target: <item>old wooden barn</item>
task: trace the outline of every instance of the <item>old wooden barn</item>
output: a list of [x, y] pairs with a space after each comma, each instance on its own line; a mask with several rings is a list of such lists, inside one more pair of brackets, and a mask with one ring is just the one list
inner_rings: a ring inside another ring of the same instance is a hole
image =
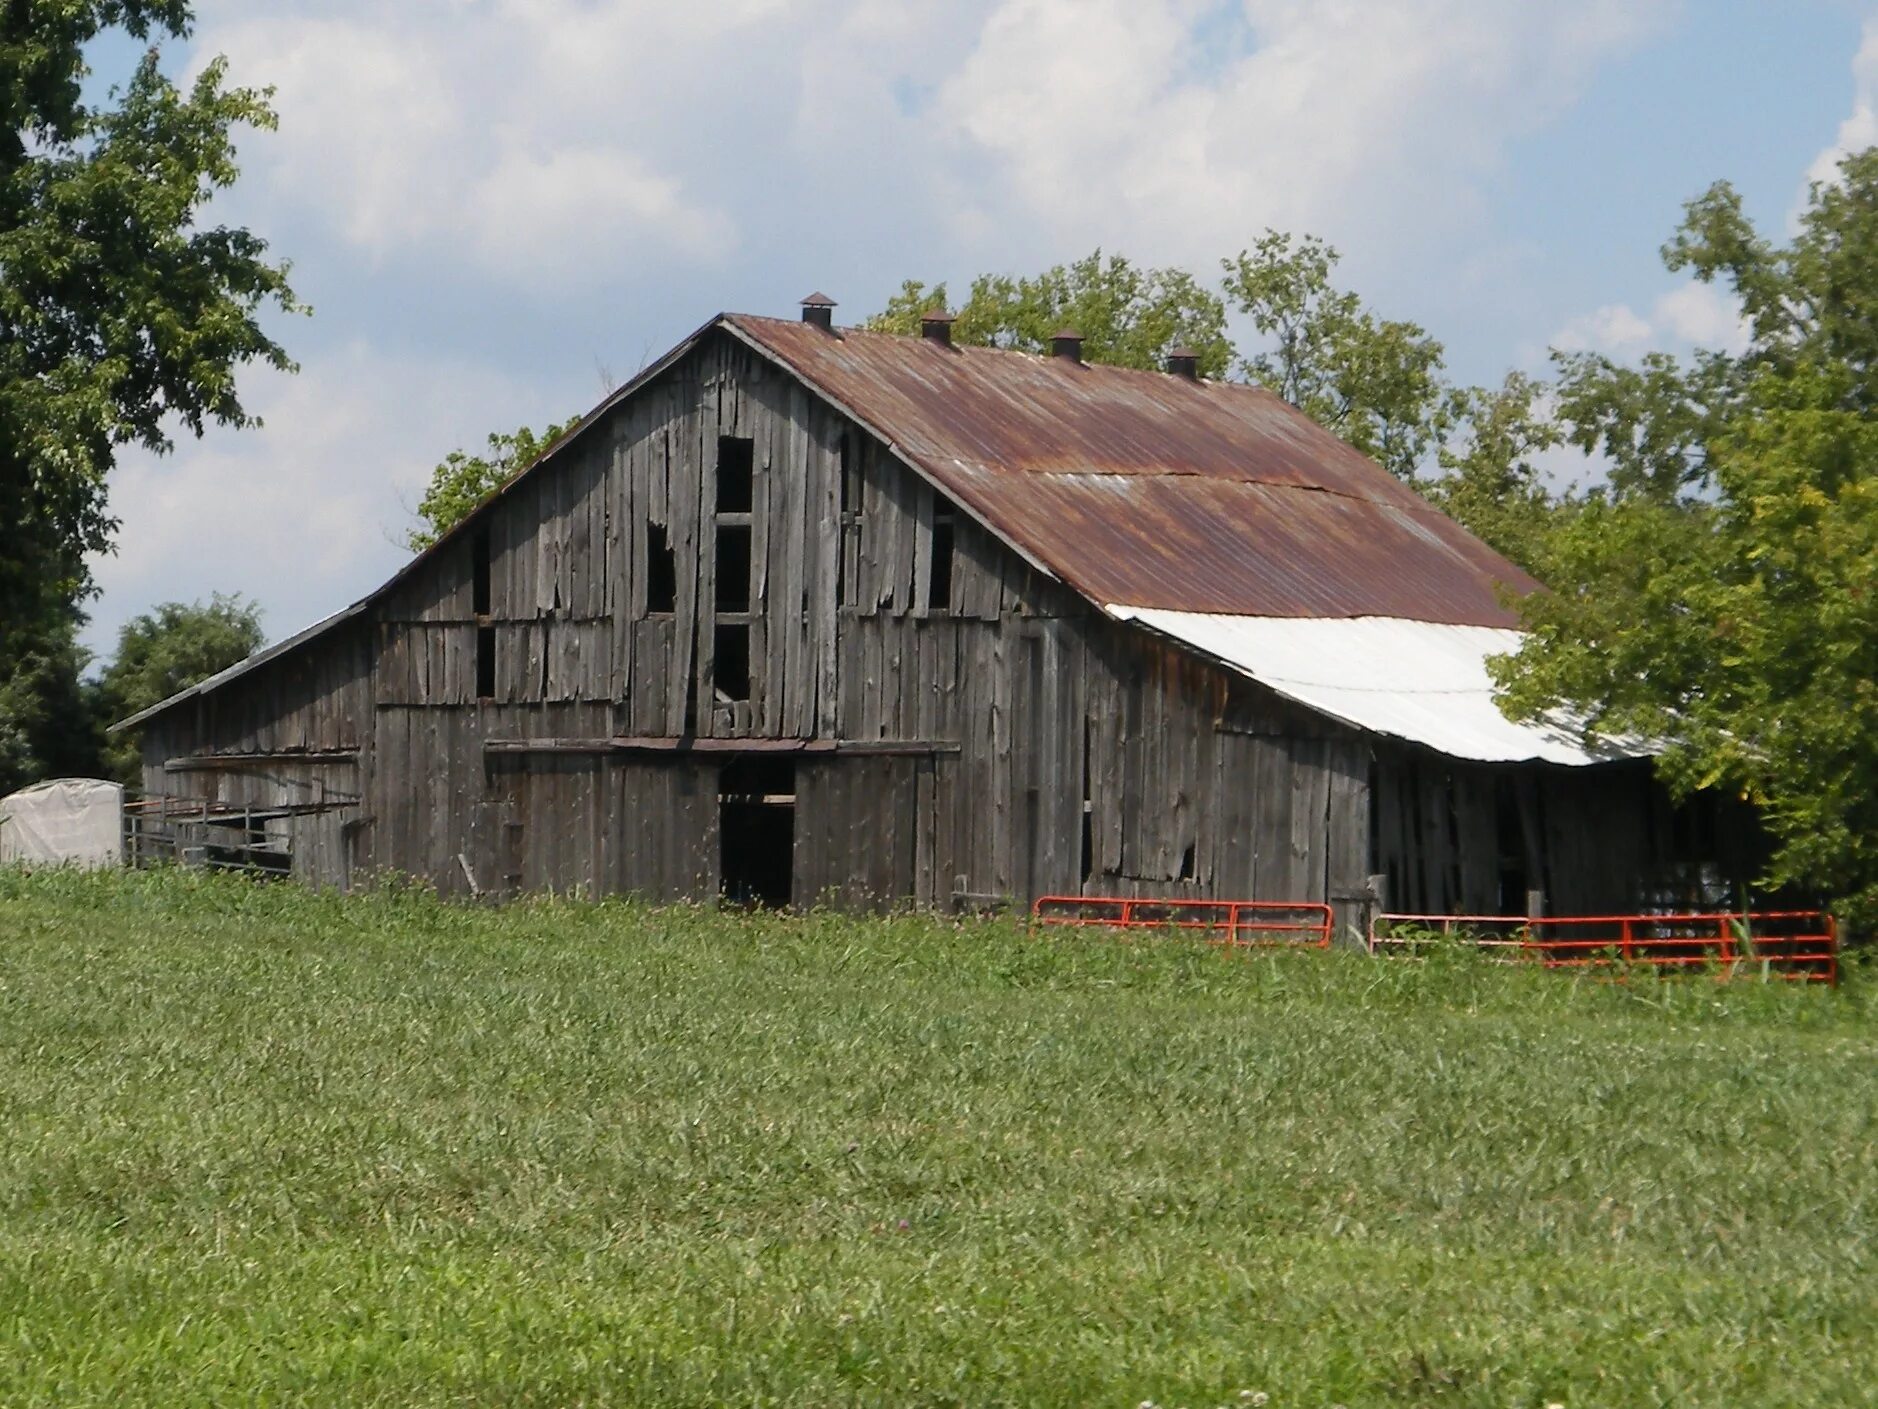
[[1073, 336], [1047, 356], [952, 346], [943, 318], [909, 338], [834, 327], [827, 299], [810, 299], [800, 320], [720, 315], [604, 402], [478, 512], [361, 602], [131, 720], [143, 730], [144, 786], [165, 812], [256, 830], [309, 882], [343, 887], [390, 868], [464, 895], [547, 889], [863, 906], [1061, 893], [1357, 901], [1380, 875], [1393, 909], [1523, 911], [1533, 890], [1556, 912], [1581, 912], [1688, 894], [1748, 868], [1748, 835], [1711, 808], [1672, 808], [1642, 759], [1588, 753], [1567, 730], [1509, 723], [1492, 704], [1484, 660], [1518, 641], [1499, 588], [1530, 589], [1523, 574], [1367, 459], [1262, 388], [1198, 380], [1188, 358], [1157, 374], [1084, 364]]

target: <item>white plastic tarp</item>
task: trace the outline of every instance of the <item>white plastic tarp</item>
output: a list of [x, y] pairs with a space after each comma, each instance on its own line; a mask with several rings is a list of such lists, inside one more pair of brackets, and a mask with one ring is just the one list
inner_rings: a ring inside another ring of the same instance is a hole
[[0, 799], [0, 863], [73, 864], [89, 867], [105, 867], [123, 864], [122, 831], [123, 787], [115, 782], [92, 779], [60, 779], [37, 784]]
[[1642, 741], [1601, 739], [1590, 745], [1568, 719], [1512, 721], [1497, 706], [1488, 658], [1516, 651], [1524, 637], [1516, 630], [1377, 617], [1337, 618], [1285, 618], [1206, 614], [1112, 605], [1106, 611], [1117, 620], [1133, 621], [1209, 654], [1293, 700], [1365, 730], [1410, 740], [1455, 758], [1495, 762], [1538, 760], [1575, 766], [1646, 755], [1651, 751]]

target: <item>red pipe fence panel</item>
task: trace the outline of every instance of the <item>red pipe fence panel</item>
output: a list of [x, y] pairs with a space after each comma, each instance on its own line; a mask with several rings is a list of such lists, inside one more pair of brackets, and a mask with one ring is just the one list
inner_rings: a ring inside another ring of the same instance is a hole
[[1721, 977], [1746, 976], [1837, 983], [1838, 941], [1833, 916], [1819, 911], [1748, 911], [1541, 917], [1494, 915], [1378, 914], [1370, 923], [1368, 941], [1371, 952], [1413, 953], [1445, 942], [1459, 942], [1542, 963], [1547, 968], [1608, 970], [1641, 965], [1671, 971], [1699, 968], [1718, 971]]
[[1330, 947], [1333, 916], [1329, 905], [1315, 902], [1238, 901], [1074, 896], [1043, 896], [1034, 902], [1032, 913], [1037, 923], [1125, 930], [1181, 931], [1228, 948], [1284, 946]]

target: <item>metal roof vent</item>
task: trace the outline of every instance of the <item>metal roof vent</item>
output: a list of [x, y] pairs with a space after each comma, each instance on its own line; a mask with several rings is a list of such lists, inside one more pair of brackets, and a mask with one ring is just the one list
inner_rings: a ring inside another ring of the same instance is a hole
[[1166, 358], [1166, 369], [1168, 373], [1194, 381], [1198, 381], [1198, 355], [1190, 348], [1182, 344], [1169, 351]]
[[1083, 347], [1083, 336], [1074, 329], [1066, 328], [1057, 331], [1051, 338], [1051, 357], [1062, 358], [1078, 364], [1082, 363]]
[[815, 292], [801, 299], [802, 310], [801, 315], [802, 321], [825, 330], [832, 330], [832, 317], [836, 302], [824, 293]]
[[952, 325], [956, 320], [956, 315], [948, 312], [943, 306], [925, 311], [921, 318], [921, 337], [949, 348], [952, 344]]

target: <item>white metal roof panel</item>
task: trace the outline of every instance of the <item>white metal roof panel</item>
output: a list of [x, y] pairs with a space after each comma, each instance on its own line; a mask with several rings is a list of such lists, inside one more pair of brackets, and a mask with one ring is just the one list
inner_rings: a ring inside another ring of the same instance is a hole
[[1362, 729], [1408, 740], [1457, 758], [1490, 762], [1541, 761], [1578, 766], [1647, 755], [1652, 751], [1636, 741], [1600, 741], [1591, 748], [1565, 718], [1519, 723], [1507, 718], [1496, 703], [1486, 660], [1518, 649], [1523, 633], [1507, 628], [1445, 624], [1387, 617], [1301, 618], [1207, 614], [1109, 604], [1104, 610], [1116, 620], [1135, 622], [1207, 654], [1297, 702]]

